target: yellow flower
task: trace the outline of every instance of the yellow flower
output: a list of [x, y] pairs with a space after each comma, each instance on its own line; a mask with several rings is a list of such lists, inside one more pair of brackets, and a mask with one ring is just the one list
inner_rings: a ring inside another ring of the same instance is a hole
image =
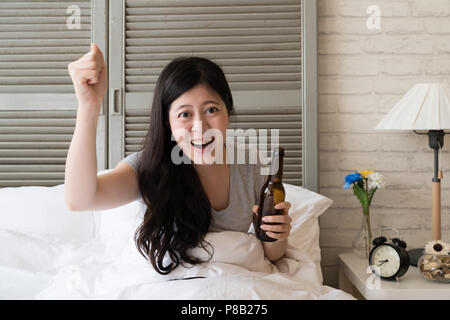
[[374, 171], [370, 170], [364, 170], [360, 171], [357, 171], [360, 173], [364, 179], [367, 178], [368, 175], [372, 173], [374, 173]]

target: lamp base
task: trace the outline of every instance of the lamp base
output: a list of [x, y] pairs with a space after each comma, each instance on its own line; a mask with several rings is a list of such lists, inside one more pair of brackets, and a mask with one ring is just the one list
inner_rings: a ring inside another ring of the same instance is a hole
[[438, 182], [434, 181], [432, 183], [432, 239], [435, 240], [441, 240], [441, 186], [440, 177]]

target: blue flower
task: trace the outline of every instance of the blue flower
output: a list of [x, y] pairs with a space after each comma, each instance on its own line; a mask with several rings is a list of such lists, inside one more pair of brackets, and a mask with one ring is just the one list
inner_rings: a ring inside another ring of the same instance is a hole
[[344, 185], [344, 189], [348, 189], [353, 183], [363, 179], [360, 173], [359, 172], [355, 172], [355, 173], [350, 174], [345, 177], [345, 180], [346, 184]]

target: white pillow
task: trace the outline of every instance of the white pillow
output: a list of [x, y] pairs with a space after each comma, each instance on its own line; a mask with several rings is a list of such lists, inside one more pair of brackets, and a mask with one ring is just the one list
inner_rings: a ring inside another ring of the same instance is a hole
[[288, 241], [291, 246], [307, 251], [314, 262], [319, 263], [321, 258], [319, 243], [319, 236], [320, 230], [318, 222], [318, 218], [322, 214], [333, 204], [333, 200], [314, 192], [304, 188], [288, 184], [284, 184], [286, 195], [285, 201], [292, 203], [289, 213], [292, 219], [290, 235]]
[[107, 237], [124, 236], [134, 234], [141, 221], [146, 208], [144, 202], [136, 200], [125, 205], [113, 209], [94, 211], [94, 213], [96, 224], [95, 238], [97, 239]]
[[[96, 239], [108, 237], [126, 236], [134, 233], [141, 221], [146, 209], [145, 202], [136, 200], [119, 207], [107, 210], [99, 210], [93, 212], [96, 226], [95, 235]], [[98, 172], [99, 175], [112, 171], [114, 169], [109, 169]]]
[[9, 187], [0, 189], [0, 228], [25, 233], [29, 232], [45, 236], [58, 237], [60, 240], [86, 242], [94, 238], [95, 224], [92, 211], [82, 212], [72, 212], [66, 206], [64, 198], [64, 184], [52, 187], [40, 187], [36, 186], [24, 187]]

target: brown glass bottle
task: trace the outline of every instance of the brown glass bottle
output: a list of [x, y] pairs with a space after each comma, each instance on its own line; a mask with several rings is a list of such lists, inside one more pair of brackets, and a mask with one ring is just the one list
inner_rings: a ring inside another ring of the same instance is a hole
[[[257, 238], [262, 241], [273, 242], [277, 240], [266, 235], [266, 231], [260, 228], [262, 218], [268, 215], [280, 215], [284, 211], [281, 209], [275, 209], [274, 206], [279, 203], [285, 201], [285, 190], [282, 183], [284, 149], [280, 147], [281, 148], [275, 148], [272, 155], [272, 160], [268, 178], [261, 190], [259, 202], [258, 215], [255, 227], [255, 233]], [[278, 223], [268, 223], [262, 222], [266, 224], [280, 224]]]

